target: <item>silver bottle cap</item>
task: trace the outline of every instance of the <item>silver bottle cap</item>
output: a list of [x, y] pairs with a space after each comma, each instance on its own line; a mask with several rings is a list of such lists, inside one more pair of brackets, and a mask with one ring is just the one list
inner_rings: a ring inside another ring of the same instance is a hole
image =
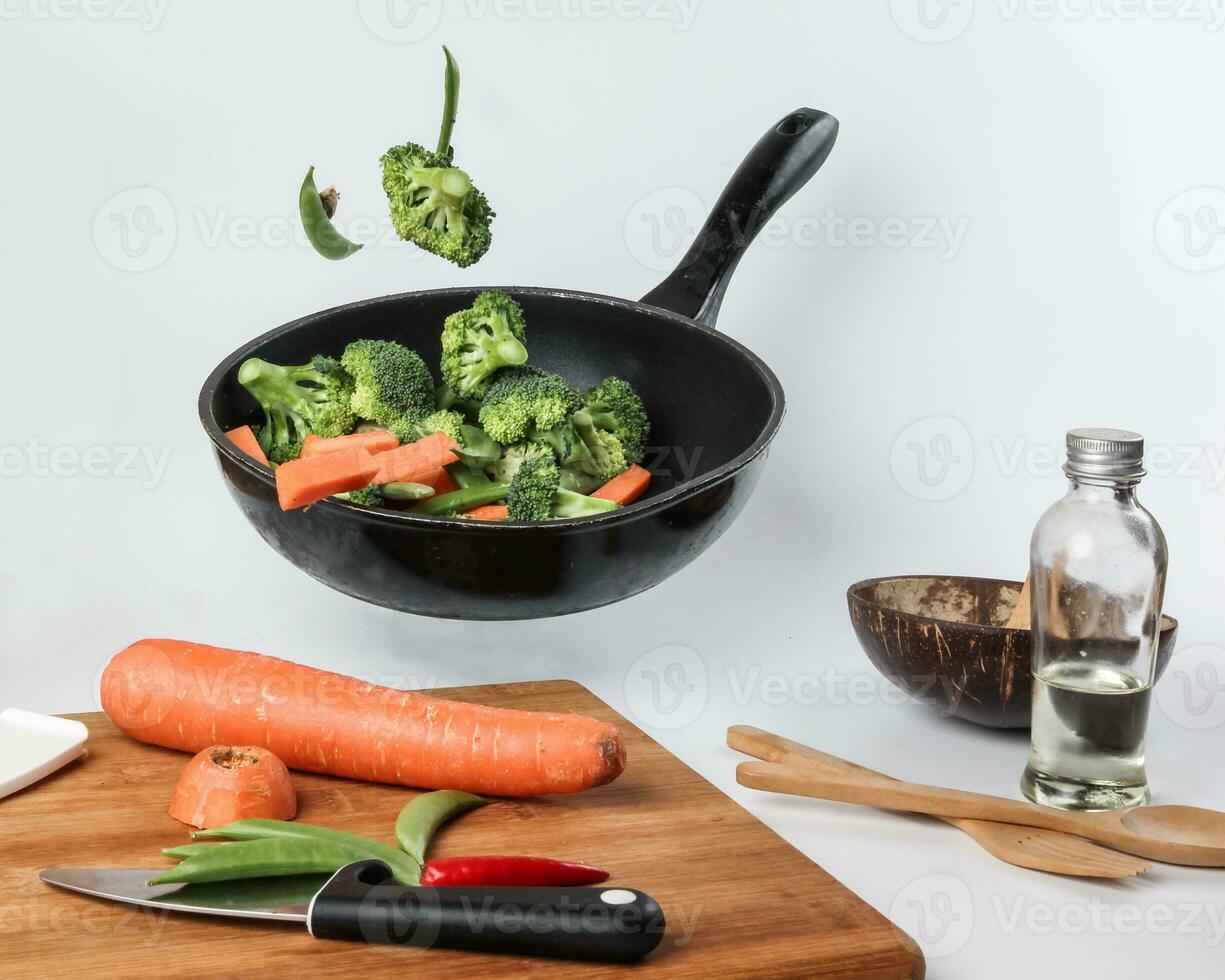
[[1066, 438], [1067, 460], [1064, 469], [1069, 476], [1079, 479], [1112, 483], [1136, 483], [1146, 474], [1143, 465], [1144, 440], [1142, 436], [1130, 431], [1106, 428], [1082, 428], [1069, 431]]

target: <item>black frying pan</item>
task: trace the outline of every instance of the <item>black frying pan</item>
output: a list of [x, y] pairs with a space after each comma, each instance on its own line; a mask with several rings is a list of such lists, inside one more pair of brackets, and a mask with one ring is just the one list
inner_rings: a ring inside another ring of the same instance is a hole
[[397, 339], [436, 365], [442, 320], [488, 287], [419, 291], [355, 303], [305, 317], [269, 332], [227, 356], [210, 375], [199, 395], [199, 413], [233, 498], [266, 542], [304, 571], [336, 590], [382, 606], [422, 615], [465, 620], [529, 619], [568, 614], [622, 600], [656, 585], [691, 561], [731, 525], [759, 479], [766, 452], [784, 416], [784, 395], [776, 375], [753, 353], [713, 328], [732, 271], [759, 229], [822, 165], [837, 138], [838, 121], [824, 112], [804, 108], [785, 117], [760, 139], [731, 179], [694, 244], [673, 273], [639, 302], [565, 290], [505, 287], [525, 308], [531, 361], [584, 388], [613, 373], [626, 379], [642, 394], [653, 424], [652, 444], [670, 448], [646, 460], [655, 477], [647, 497], [612, 514], [535, 524], [493, 524], [362, 508], [330, 499], [299, 513], [279, 510], [272, 474], [232, 447], [223, 430], [260, 420], [259, 408], [235, 380], [239, 364], [252, 355], [278, 363], [301, 363], [320, 352], [338, 354], [349, 341], [364, 337]]

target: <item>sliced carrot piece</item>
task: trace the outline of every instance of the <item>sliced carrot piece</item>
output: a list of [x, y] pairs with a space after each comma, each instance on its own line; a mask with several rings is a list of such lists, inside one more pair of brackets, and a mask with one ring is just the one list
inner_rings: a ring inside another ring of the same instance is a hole
[[171, 817], [190, 826], [203, 829], [217, 827], [244, 818], [292, 819], [297, 813], [297, 797], [286, 766], [279, 758], [266, 749], [248, 746], [212, 746], [198, 753], [186, 766], [173, 793], [168, 812]]
[[369, 486], [379, 471], [379, 466], [372, 455], [363, 449], [331, 453], [306, 459], [299, 458], [283, 464], [276, 469], [277, 496], [283, 511], [307, 506], [339, 492], [359, 490]]
[[269, 461], [259, 444], [254, 432], [248, 424], [226, 431], [225, 437], [241, 451], [265, 466], [270, 466]]
[[458, 457], [450, 450], [455, 446], [449, 436], [440, 432], [391, 450], [378, 453], [375, 457], [379, 469], [374, 482], [381, 484], [397, 482], [423, 482], [416, 478], [456, 461]]
[[419, 475], [418, 479], [414, 481], [432, 487], [437, 495], [453, 492], [460, 488], [448, 470], [441, 467], [431, 472]]
[[613, 501], [623, 506], [637, 500], [648, 488], [651, 478], [650, 472], [635, 463], [601, 487], [590, 495], [595, 498]]
[[398, 448], [401, 442], [389, 431], [376, 430], [337, 437], [327, 438], [320, 437], [312, 433], [306, 437], [299, 457], [306, 458], [345, 450], [366, 449], [371, 455]]
[[465, 517], [476, 520], [489, 521], [500, 521], [508, 519], [508, 506], [498, 504], [481, 506], [464, 512]]

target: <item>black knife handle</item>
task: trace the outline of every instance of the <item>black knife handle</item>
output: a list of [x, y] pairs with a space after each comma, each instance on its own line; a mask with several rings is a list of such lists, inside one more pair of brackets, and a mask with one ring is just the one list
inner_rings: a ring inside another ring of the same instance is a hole
[[527, 888], [407, 887], [392, 881], [390, 868], [378, 859], [353, 863], [338, 871], [314, 897], [308, 913], [308, 930], [317, 938], [357, 940], [374, 943], [627, 963], [644, 957], [660, 943], [665, 929], [664, 912], [654, 900], [641, 892], [620, 888]]

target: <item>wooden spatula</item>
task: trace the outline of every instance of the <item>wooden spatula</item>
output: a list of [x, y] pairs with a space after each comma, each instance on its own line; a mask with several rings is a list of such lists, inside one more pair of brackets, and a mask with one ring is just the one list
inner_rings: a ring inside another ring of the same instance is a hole
[[[1061, 832], [982, 820], [940, 816], [944, 821], [966, 833], [993, 856], [1008, 863], [1029, 869], [1066, 875], [1103, 878], [1123, 878], [1140, 874], [1152, 868], [1148, 862]], [[727, 731], [727, 744], [732, 748], [764, 761], [815, 771], [858, 775], [894, 783], [889, 777], [788, 739], [750, 726], [730, 726]]]

